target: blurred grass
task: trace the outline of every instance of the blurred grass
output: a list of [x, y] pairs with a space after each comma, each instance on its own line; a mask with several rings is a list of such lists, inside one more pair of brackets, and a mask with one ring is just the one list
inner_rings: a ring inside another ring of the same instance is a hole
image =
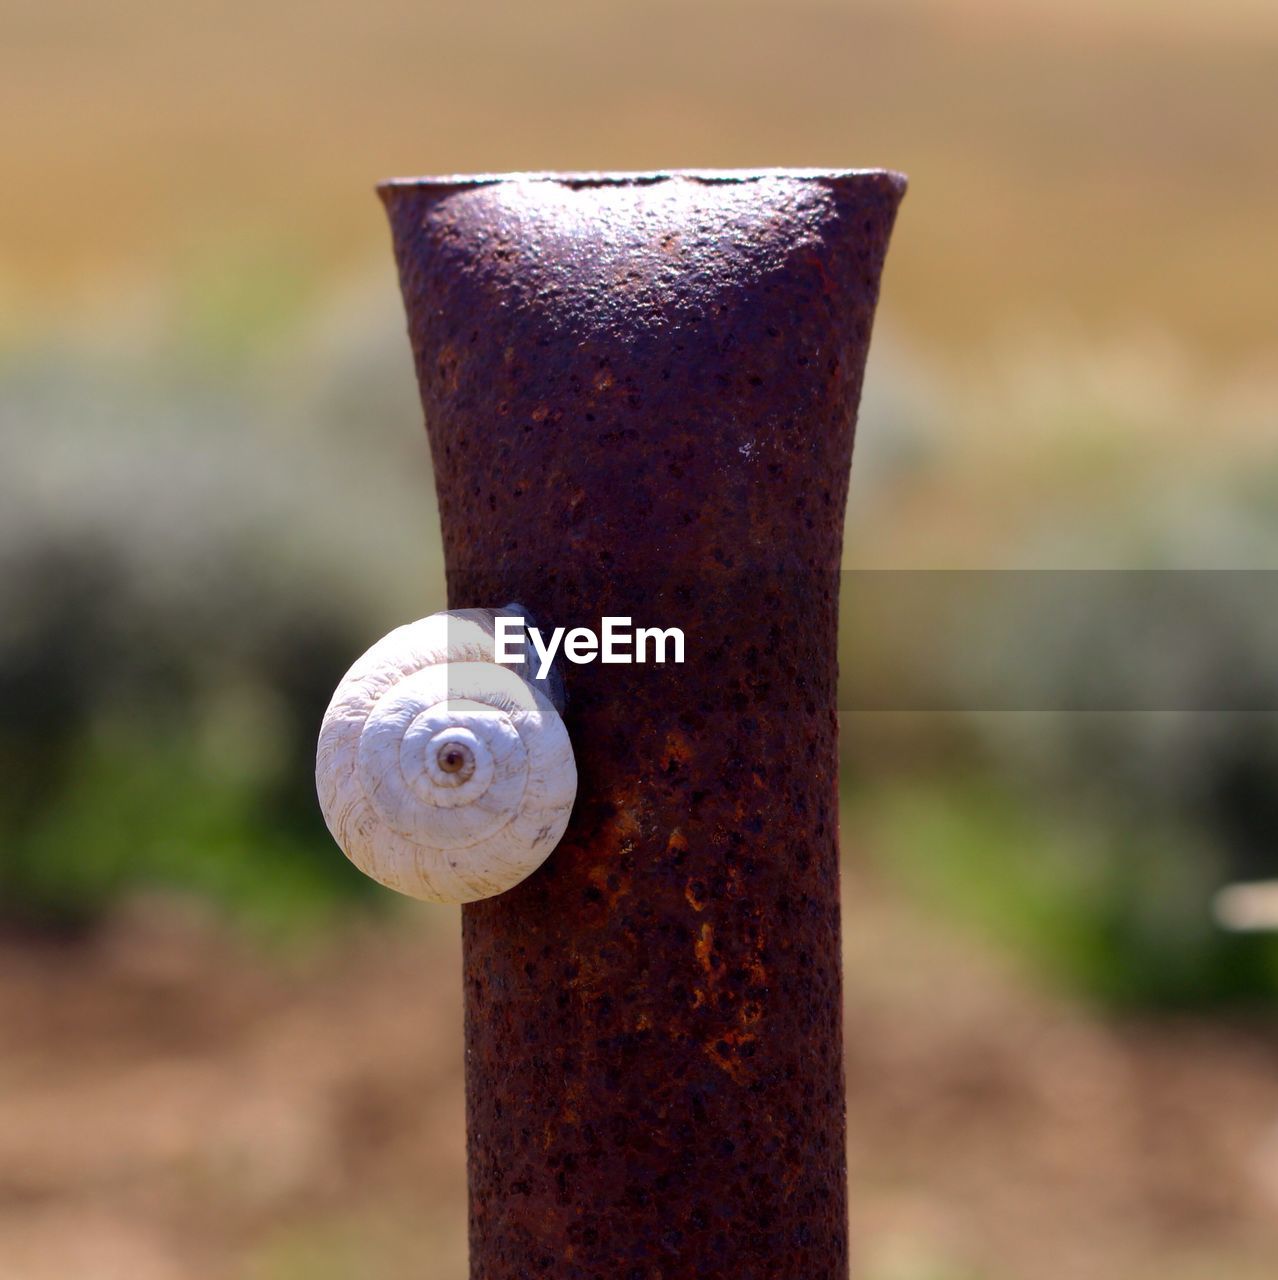
[[45, 806], [23, 827], [0, 872], [0, 903], [29, 923], [74, 926], [95, 921], [125, 893], [157, 888], [181, 889], [207, 897], [260, 937], [277, 938], [319, 930], [352, 905], [381, 902], [372, 885], [342, 858], [327, 855], [318, 825], [299, 814], [280, 814], [264, 778], [251, 773], [228, 777], [196, 749], [190, 734], [138, 725], [97, 730], [73, 749], [64, 764], [68, 780], [55, 803]]
[[462, 1276], [467, 1272], [463, 1233], [456, 1228], [466, 1209], [460, 1204], [447, 1206], [447, 1212], [434, 1222], [414, 1212], [411, 1232], [399, 1215], [358, 1214], [340, 1216], [321, 1225], [313, 1223], [278, 1231], [254, 1252], [236, 1280], [358, 1280], [373, 1275], [382, 1280], [409, 1280], [422, 1274], [422, 1239], [429, 1240], [432, 1276]]
[[591, 5], [565, 0], [530, 6], [495, 0], [460, 6], [383, 0], [361, 6], [197, 0], [173, 10], [142, 0], [103, 5], [0, 0], [6, 67], [0, 79], [0, 117], [10, 122], [7, 198], [0, 206], [0, 292], [9, 326], [21, 330], [70, 300], [108, 318], [142, 282], [167, 281], [201, 263], [244, 260], [257, 245], [321, 277], [359, 268], [386, 245], [370, 186], [389, 174], [539, 168], [885, 164], [910, 172], [913, 184], [891, 261], [882, 317], [936, 355], [966, 356], [1031, 324], [1081, 331], [1090, 341], [1144, 331], [1167, 333], [1227, 368], [1257, 363], [1272, 353], [1278, 260], [1272, 252], [1272, 212], [1278, 199], [1278, 95], [1272, 90], [1278, 22], [1261, 2], [1054, 6], [1035, 0], [873, 2], [721, 0]]

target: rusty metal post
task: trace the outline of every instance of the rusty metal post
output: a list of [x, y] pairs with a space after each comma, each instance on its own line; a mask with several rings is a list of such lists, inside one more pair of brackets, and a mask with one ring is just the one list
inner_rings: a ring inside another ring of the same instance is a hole
[[563, 842], [543, 868], [509, 893], [464, 908], [467, 1106], [472, 1280], [840, 1280], [848, 1271], [837, 832], [836, 639], [838, 572], [854, 422], [884, 254], [904, 180], [885, 171], [517, 176], [396, 181], [381, 188], [390, 218], [435, 469], [451, 606], [520, 602], [556, 626], [598, 628], [605, 614], [686, 632], [684, 665], [569, 665], [567, 718], [581, 774], [577, 807]]

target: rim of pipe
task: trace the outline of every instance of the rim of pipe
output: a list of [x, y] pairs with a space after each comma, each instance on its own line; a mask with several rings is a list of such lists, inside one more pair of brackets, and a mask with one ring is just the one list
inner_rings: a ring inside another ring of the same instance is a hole
[[400, 189], [434, 186], [473, 187], [515, 182], [556, 184], [578, 188], [601, 186], [642, 186], [678, 179], [708, 184], [744, 184], [779, 178], [815, 182], [861, 178], [885, 178], [903, 195], [907, 186], [907, 176], [897, 171], [885, 168], [766, 167], [757, 169], [735, 168], [702, 168], [626, 171], [523, 171], [393, 177], [379, 182], [376, 189], [383, 197]]

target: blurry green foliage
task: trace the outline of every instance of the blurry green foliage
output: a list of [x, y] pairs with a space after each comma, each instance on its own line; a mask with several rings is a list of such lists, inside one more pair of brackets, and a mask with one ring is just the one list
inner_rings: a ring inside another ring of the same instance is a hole
[[[271, 932], [315, 925], [344, 904], [388, 897], [346, 863], [324, 828], [313, 794], [314, 745], [320, 719], [337, 681], [356, 655], [394, 623], [439, 608], [442, 578], [426, 451], [399, 323], [362, 343], [368, 314], [356, 298], [348, 309], [358, 334], [311, 333], [306, 343], [313, 365], [290, 352], [232, 374], [219, 347], [205, 365], [200, 344], [164, 361], [71, 349], [14, 354], [0, 370], [0, 795], [0, 919], [58, 926], [91, 923], [126, 889], [160, 886], [198, 892]], [[386, 352], [400, 352], [397, 373], [382, 369]]]
[[67, 774], [55, 803], [39, 810], [19, 831], [0, 870], [0, 900], [30, 921], [66, 925], [91, 921], [124, 890], [148, 886], [175, 887], [199, 893], [228, 909], [256, 931], [273, 933], [321, 925], [349, 900], [373, 900], [373, 885], [326, 845], [323, 831], [299, 809], [301, 787], [250, 775], [222, 776], [194, 746], [192, 736], [179, 730], [162, 731], [138, 725], [120, 730], [95, 732], [62, 761]]
[[1227, 935], [1213, 924], [1209, 902], [1221, 878], [1218, 855], [1206, 835], [1147, 814], [1142, 822], [1120, 823], [1109, 810], [1087, 813], [988, 771], [916, 777], [851, 789], [848, 818], [859, 848], [939, 912], [957, 916], [1021, 955], [1060, 984], [1110, 1006], [1176, 1007], [1271, 998], [1278, 987], [1278, 937]]
[[315, 727], [336, 679], [359, 640], [354, 620], [307, 597], [301, 582], [286, 602], [246, 564], [236, 566], [206, 606], [136, 591], [120, 549], [97, 543], [9, 552], [10, 586], [25, 577], [23, 625], [7, 627], [0, 650], [0, 769], [6, 779], [0, 811], [5, 850], [0, 861], [0, 915], [60, 926], [91, 921], [125, 888], [163, 885], [202, 892], [249, 920], [277, 926], [317, 920], [340, 899], [368, 893], [369, 884], [349, 867], [329, 841], [316, 811], [311, 776]]

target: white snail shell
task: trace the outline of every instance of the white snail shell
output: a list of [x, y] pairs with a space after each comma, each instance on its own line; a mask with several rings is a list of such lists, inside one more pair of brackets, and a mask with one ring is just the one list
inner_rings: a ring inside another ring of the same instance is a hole
[[499, 613], [521, 615], [518, 605], [504, 610], [461, 610], [435, 614], [394, 630], [358, 659], [340, 683], [324, 717], [317, 750], [316, 786], [327, 827], [350, 860], [379, 883], [415, 898], [442, 903], [462, 903], [493, 896], [513, 887], [540, 866], [560, 841], [572, 811], [578, 781], [568, 732], [553, 702], [556, 687], [529, 678], [535, 667], [496, 664], [492, 622]]

